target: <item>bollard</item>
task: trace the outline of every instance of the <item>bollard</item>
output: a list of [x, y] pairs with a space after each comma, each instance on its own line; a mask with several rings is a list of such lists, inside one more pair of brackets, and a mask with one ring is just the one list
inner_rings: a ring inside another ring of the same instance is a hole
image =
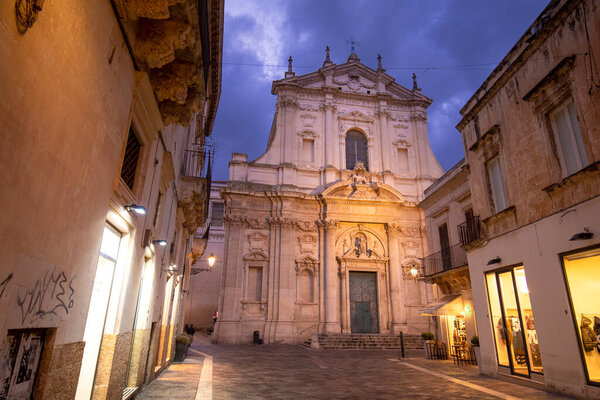
[[405, 358], [404, 342], [403, 337], [403, 333], [401, 330], [400, 332], [401, 356], [403, 358]]

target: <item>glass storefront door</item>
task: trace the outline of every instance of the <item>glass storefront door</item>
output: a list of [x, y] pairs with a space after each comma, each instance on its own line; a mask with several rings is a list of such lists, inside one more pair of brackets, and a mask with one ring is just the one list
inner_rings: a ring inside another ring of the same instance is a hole
[[580, 346], [588, 381], [592, 385], [600, 385], [600, 298], [600, 290], [600, 247], [589, 250], [581, 251], [562, 256], [565, 275], [577, 332], [580, 340]]
[[532, 373], [543, 373], [541, 360], [527, 283], [523, 265], [486, 273], [486, 277], [492, 322], [499, 365], [510, 367], [513, 374], [528, 376]]

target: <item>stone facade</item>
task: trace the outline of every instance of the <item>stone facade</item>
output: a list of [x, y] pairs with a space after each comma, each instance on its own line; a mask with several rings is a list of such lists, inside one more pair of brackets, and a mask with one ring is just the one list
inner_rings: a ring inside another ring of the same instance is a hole
[[470, 339], [477, 334], [477, 330], [474, 317], [474, 309], [467, 256], [463, 246], [477, 234], [477, 219], [473, 217], [468, 175], [468, 169], [464, 158], [425, 190], [425, 199], [418, 205], [425, 210], [429, 254], [423, 259], [423, 267], [421, 274], [426, 280], [434, 284], [438, 291], [439, 299], [424, 308], [423, 314], [433, 316], [438, 319], [436, 326], [436, 338], [445, 343], [450, 352], [453, 345], [464, 343], [470, 344]]
[[[189, 294], [186, 298], [185, 315], [186, 323], [193, 325], [195, 329], [213, 327], [213, 313], [218, 310], [219, 292], [223, 268], [225, 232], [223, 219], [224, 203], [220, 196], [220, 189], [226, 186], [226, 182], [220, 181], [212, 181], [209, 211], [209, 222], [205, 231], [198, 230], [194, 240], [202, 243], [204, 253], [192, 266], [189, 290]], [[216, 259], [214, 266], [209, 271], [208, 257], [213, 254]]]
[[[590, 291], [586, 287], [600, 284], [597, 258], [593, 255], [600, 245], [598, 216], [600, 212], [600, 175], [598, 171], [600, 148], [600, 83], [592, 56], [600, 46], [600, 2], [552, 0], [546, 8], [462, 109], [462, 119], [457, 128], [462, 132], [469, 171], [474, 215], [481, 217], [482, 238], [466, 246], [482, 355], [481, 372], [491, 375], [521, 375], [549, 390], [583, 398], [600, 398], [598, 371], [593, 356], [580, 337], [586, 316], [600, 314], [600, 306], [595, 303], [596, 288]], [[520, 323], [526, 335], [524, 349], [517, 339]], [[512, 305], [515, 294], [521, 299], [516, 306], [498, 306], [499, 299]], [[511, 279], [515, 282], [514, 293], [506, 288]], [[505, 332], [513, 332], [507, 341]]]
[[225, 203], [225, 255], [219, 306], [220, 319], [216, 327], [215, 338], [220, 343], [249, 343], [255, 330], [266, 343], [297, 343], [309, 337], [313, 332], [332, 333], [368, 332], [383, 333], [414, 333], [428, 330], [428, 319], [418, 315], [418, 308], [432, 299], [431, 287], [411, 278], [410, 267], [419, 264], [426, 250], [424, 215], [415, 205], [423, 198], [423, 190], [443, 173], [430, 147], [427, 136], [426, 111], [432, 100], [421, 94], [415, 80], [413, 90], [402, 87], [380, 66], [374, 70], [362, 64], [356, 54], [351, 54], [347, 62], [339, 65], [332, 63], [328, 53], [322, 69], [296, 77], [291, 64], [284, 80], [274, 81], [272, 91], [277, 97], [276, 110], [266, 152], [256, 160], [248, 162], [246, 154], [234, 153], [230, 165], [230, 180], [221, 193]]
[[[220, 65], [223, 25], [223, 1], [101, 1], [92, 3], [77, 1], [61, 4], [49, 2], [5, 2], [0, 5], [0, 68], [3, 72], [0, 93], [9, 101], [0, 106], [0, 124], [6, 144], [0, 151], [0, 207], [3, 213], [0, 228], [2, 267], [0, 278], [0, 375], [0, 398], [39, 398], [123, 398], [126, 382], [134, 382], [132, 389], [138, 391], [144, 378], [147, 358], [164, 365], [172, 355], [147, 357], [150, 335], [142, 335], [143, 343], [134, 344], [132, 330], [148, 331], [153, 324], [172, 327], [166, 350], [182, 326], [179, 308], [191, 256], [192, 233], [206, 218], [207, 192], [203, 170], [203, 141], [211, 131], [220, 92]], [[7, 368], [16, 358], [29, 360], [32, 373], [24, 382], [17, 382], [19, 368]], [[147, 353], [130, 358], [132, 343]], [[129, 205], [144, 206], [147, 216], [137, 215]], [[138, 371], [139, 375], [129, 380], [126, 371]], [[152, 242], [164, 238], [167, 247]], [[196, 158], [186, 156], [190, 149]]]

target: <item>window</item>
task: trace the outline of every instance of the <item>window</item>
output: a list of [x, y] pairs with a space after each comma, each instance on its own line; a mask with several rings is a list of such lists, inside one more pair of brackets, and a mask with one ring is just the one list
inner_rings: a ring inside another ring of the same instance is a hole
[[314, 297], [313, 280], [313, 276], [310, 270], [305, 270], [300, 273], [299, 278], [299, 285], [300, 293], [299, 297], [301, 302], [308, 303], [312, 303]]
[[346, 135], [346, 139], [345, 143], [346, 149], [346, 169], [353, 170], [355, 167], [357, 162], [362, 162], [366, 170], [368, 170], [368, 161], [367, 140], [365, 136], [361, 133], [357, 131], [349, 131]]
[[303, 139], [302, 142], [302, 160], [306, 162], [314, 162], [314, 141], [311, 139]]
[[220, 226], [218, 227], [223, 226], [223, 225], [224, 203], [212, 203], [211, 220], [211, 226], [216, 226], [214, 227]]
[[598, 272], [600, 265], [600, 247], [592, 250], [582, 251], [562, 257], [565, 276], [572, 307], [572, 313], [580, 342], [580, 346], [588, 381], [600, 385], [600, 350], [598, 339], [600, 332], [600, 299], [598, 295], [598, 289], [600, 285], [600, 276]]
[[539, 345], [524, 267], [520, 266], [511, 267], [487, 273], [486, 278], [491, 315], [491, 323], [494, 334], [499, 365], [510, 367], [513, 374], [529, 376], [533, 373], [543, 373], [543, 369]]
[[499, 212], [505, 209], [508, 205], [501, 166], [498, 155], [487, 162], [486, 166], [492, 197], [495, 212]]
[[262, 267], [248, 267], [247, 298], [248, 301], [253, 301], [260, 302], [262, 298]]
[[402, 171], [408, 171], [409, 169], [408, 155], [408, 151], [407, 149], [399, 148], [398, 151], [398, 161], [399, 169]]
[[121, 170], [121, 177], [129, 189], [133, 191], [137, 166], [141, 148], [141, 145], [132, 127], [130, 128]]
[[444, 223], [438, 227], [439, 236], [441, 252], [442, 264], [444, 270], [452, 269], [452, 264], [450, 248], [448, 232], [447, 224]]
[[559, 150], [559, 156], [563, 172], [563, 176], [568, 176], [588, 165], [588, 162], [581, 134], [578, 123], [576, 110], [572, 101], [568, 101], [552, 113], [551, 117], [556, 143]]

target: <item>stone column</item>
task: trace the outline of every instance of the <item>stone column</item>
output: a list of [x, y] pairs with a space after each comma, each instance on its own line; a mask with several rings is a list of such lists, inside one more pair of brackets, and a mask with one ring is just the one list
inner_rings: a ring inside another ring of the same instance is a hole
[[332, 116], [333, 106], [330, 102], [326, 100], [324, 105], [325, 113], [325, 123], [324, 146], [325, 147], [324, 152], [325, 157], [324, 160], [324, 166], [327, 167], [333, 163], [333, 151], [334, 147], [335, 139], [332, 135]]
[[387, 170], [392, 171], [391, 157], [392, 146], [387, 146], [383, 143], [391, 143], [392, 139], [388, 133], [388, 129], [387, 128], [388, 114], [387, 110], [385, 106], [380, 106], [380, 109], [378, 113], [379, 117], [379, 138], [381, 161], [381, 172]]
[[399, 235], [400, 227], [395, 224], [387, 224], [386, 228], [388, 236], [389, 246], [389, 268], [390, 290], [390, 296], [392, 315], [392, 319], [391, 330], [393, 334], [397, 334], [401, 329], [402, 324], [405, 322], [405, 312], [403, 304], [404, 304], [402, 296], [402, 268], [400, 263]]
[[325, 316], [324, 333], [341, 333], [340, 322], [340, 283], [338, 273], [338, 264], [335, 255], [335, 238], [338, 225], [337, 221], [328, 220], [323, 222], [325, 225], [325, 263], [324, 267], [325, 295]]

